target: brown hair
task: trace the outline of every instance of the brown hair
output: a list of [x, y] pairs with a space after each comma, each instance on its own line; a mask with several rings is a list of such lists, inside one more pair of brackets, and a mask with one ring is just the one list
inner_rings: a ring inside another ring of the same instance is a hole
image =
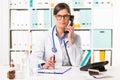
[[69, 13], [71, 14], [69, 6], [65, 3], [59, 3], [55, 6], [53, 14], [55, 15], [61, 10], [66, 9], [68, 12]]

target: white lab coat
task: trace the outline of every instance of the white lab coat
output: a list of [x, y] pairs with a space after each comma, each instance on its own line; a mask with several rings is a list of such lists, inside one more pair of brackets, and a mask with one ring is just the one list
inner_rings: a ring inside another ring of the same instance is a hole
[[[55, 47], [57, 48], [57, 52], [55, 53], [52, 52], [53, 42], [52, 35], [53, 27], [52, 29], [46, 32], [40, 36], [40, 41], [39, 39], [37, 43], [33, 45], [33, 49], [32, 52], [30, 56], [30, 66], [33, 67], [37, 67], [38, 64], [45, 63], [45, 62], [48, 58], [54, 54], [55, 54], [56, 65], [58, 66], [62, 66], [62, 59], [63, 61], [62, 56], [63, 55], [61, 54], [66, 53], [64, 43], [63, 43], [60, 45], [58, 38], [56, 35], [56, 31], [54, 31], [54, 35]], [[70, 63], [71, 61], [72, 66], [80, 66], [81, 58], [82, 58], [81, 49], [81, 43], [80, 36], [78, 36], [78, 35], [74, 33], [73, 37], [74, 41], [74, 44], [72, 45], [68, 45], [70, 44], [66, 42], [68, 42], [67, 35], [64, 40], [65, 40], [67, 46], [67, 50], [70, 58]]]

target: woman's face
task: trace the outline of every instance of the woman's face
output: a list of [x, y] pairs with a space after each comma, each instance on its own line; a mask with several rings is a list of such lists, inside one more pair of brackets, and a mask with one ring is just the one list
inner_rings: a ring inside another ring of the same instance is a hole
[[60, 28], [65, 29], [65, 26], [66, 28], [69, 22], [70, 16], [70, 15], [66, 9], [62, 9], [64, 10], [60, 10], [54, 17], [55, 17], [56, 26]]

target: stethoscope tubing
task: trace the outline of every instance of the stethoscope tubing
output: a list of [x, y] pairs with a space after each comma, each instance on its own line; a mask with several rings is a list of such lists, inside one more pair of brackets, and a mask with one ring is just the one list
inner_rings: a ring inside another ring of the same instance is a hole
[[57, 51], [57, 49], [55, 45], [54, 36], [54, 31], [56, 26], [54, 26], [52, 30], [52, 44], [53, 42], [52, 52], [56, 53]]
[[[52, 44], [53, 42], [52, 52], [55, 53], [57, 52], [57, 49], [55, 45], [54, 36], [54, 31], [56, 26], [54, 26], [52, 30]], [[64, 43], [66, 54], [68, 57], [68, 61], [69, 59], [70, 66], [72, 66], [69, 55], [68, 56], [67, 45], [66, 45], [68, 42], [69, 41], [65, 42], [65, 40], [63, 41]]]

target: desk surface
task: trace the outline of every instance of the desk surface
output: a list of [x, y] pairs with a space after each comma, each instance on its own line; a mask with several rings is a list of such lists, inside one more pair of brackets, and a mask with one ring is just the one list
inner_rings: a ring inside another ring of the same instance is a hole
[[[16, 79], [13, 80], [62, 80], [60, 79], [65, 80], [96, 80], [96, 79], [89, 75], [87, 71], [79, 71], [81, 70], [77, 67], [72, 67], [72, 69], [67, 72], [63, 74], [31, 74], [25, 77], [23, 74], [24, 73], [17, 73], [16, 75]], [[105, 77], [101, 78], [100, 80], [119, 80], [120, 79], [119, 72], [120, 71], [119, 67], [109, 67], [108, 66], [107, 71], [102, 73]], [[7, 75], [6, 74], [8, 70], [8, 67], [0, 67], [0, 80], [10, 80], [8, 79], [7, 79]], [[27, 74], [26, 72], [25, 74]]]

